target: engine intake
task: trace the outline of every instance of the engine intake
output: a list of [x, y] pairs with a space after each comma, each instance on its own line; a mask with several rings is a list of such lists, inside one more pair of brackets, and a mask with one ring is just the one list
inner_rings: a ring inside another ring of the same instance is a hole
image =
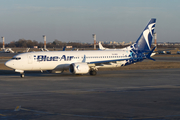
[[69, 71], [74, 74], [84, 74], [88, 73], [90, 68], [89, 67], [87, 64], [88, 63], [72, 63], [69, 67]]

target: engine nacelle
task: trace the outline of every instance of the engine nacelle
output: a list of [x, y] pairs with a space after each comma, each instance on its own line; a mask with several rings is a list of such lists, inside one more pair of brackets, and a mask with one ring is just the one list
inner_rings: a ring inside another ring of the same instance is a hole
[[69, 67], [69, 71], [74, 74], [84, 74], [88, 73], [90, 68], [89, 67], [87, 64], [88, 63], [72, 63]]

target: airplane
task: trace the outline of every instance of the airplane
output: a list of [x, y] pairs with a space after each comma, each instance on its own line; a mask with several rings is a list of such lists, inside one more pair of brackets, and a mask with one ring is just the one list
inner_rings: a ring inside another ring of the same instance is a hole
[[[120, 49], [116, 49], [115, 47], [115, 49], [111, 49], [103, 47], [100, 41], [99, 44], [99, 50], [120, 50]], [[121, 49], [122, 50], [122, 47]]]
[[[106, 48], [102, 46], [101, 42], [99, 42], [99, 50], [121, 50], [119, 49], [112, 49]], [[120, 49], [123, 50], [128, 49], [128, 47], [127, 47], [123, 48]], [[157, 53], [153, 53], [152, 52], [151, 57], [155, 55]]]
[[29, 52], [30, 48], [25, 48], [27, 49], [22, 52]]
[[5, 65], [10, 68], [14, 69], [15, 72], [19, 72], [21, 77], [23, 78], [24, 76], [24, 71], [58, 71], [63, 72], [64, 70], [68, 70], [73, 74], [85, 74], [89, 73], [91, 75], [96, 75], [99, 68], [106, 68], [119, 67], [128, 65], [133, 64], [137, 62], [140, 62], [146, 59], [154, 60], [155, 61], [151, 56], [155, 48], [155, 46], [151, 51], [151, 45], [153, 37], [153, 35], [155, 27], [156, 19], [152, 18], [147, 25], [140, 35], [136, 42], [129, 46], [125, 48], [116, 50], [100, 50], [68, 51], [45, 51], [35, 52], [23, 53], [16, 55], [11, 59], [6, 62]]
[[44, 48], [38, 48], [42, 51], [50, 51], [48, 49]]
[[2, 51], [0, 51], [2, 53], [14, 53], [14, 51], [10, 48], [1, 48]]
[[101, 42], [99, 42], [99, 50], [111, 50], [113, 49], [106, 48], [102, 46]]

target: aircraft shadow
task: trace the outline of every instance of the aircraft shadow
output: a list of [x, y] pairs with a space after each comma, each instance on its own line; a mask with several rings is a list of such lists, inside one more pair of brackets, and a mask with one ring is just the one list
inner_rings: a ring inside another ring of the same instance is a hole
[[[78, 77], [85, 76], [89, 76], [89, 74], [80, 75], [76, 75], [69, 73], [71, 72], [57, 73], [49, 73], [45, 71], [43, 73], [39, 71], [25, 71], [25, 76], [29, 76], [30, 78], [30, 76], [37, 77], [59, 77], [57, 76], [66, 77]], [[0, 70], [0, 75], [3, 75], [7, 76], [11, 75], [15, 75], [19, 76], [21, 74], [17, 72], [15, 72], [12, 70]]]

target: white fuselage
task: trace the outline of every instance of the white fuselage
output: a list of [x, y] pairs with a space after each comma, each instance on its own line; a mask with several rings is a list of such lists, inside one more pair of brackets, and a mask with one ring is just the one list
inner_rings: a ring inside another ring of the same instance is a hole
[[98, 51], [92, 50], [94, 51], [55, 51], [39, 52], [35, 52], [23, 53], [15, 56], [11, 59], [5, 63], [5, 65], [13, 69], [17, 70], [28, 71], [47, 70], [62, 70], [69, 69], [69, 65], [73, 63], [87, 63], [88, 65], [96, 63], [100, 63], [116, 61], [122, 61], [122, 60], [130, 58], [129, 56], [130, 52], [127, 50], [115, 50], [109, 51], [111, 50], [106, 51], [102, 51], [96, 50]]

